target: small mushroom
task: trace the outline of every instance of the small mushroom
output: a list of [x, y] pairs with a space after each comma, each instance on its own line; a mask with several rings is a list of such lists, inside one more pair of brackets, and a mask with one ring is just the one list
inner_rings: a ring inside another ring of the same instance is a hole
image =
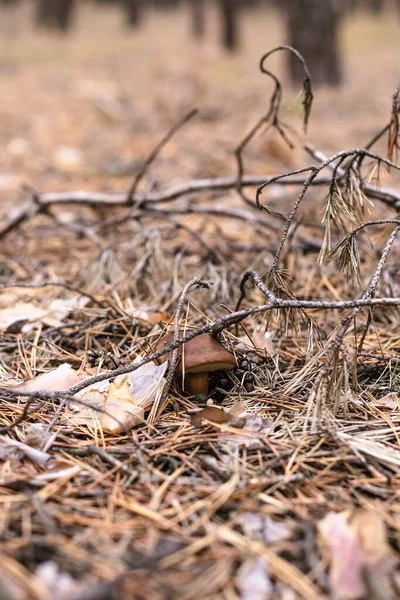
[[[209, 372], [220, 370], [231, 370], [237, 366], [235, 357], [218, 343], [215, 339], [206, 334], [202, 334], [185, 343], [178, 348], [178, 360], [176, 368], [176, 372], [183, 375], [184, 381], [184, 388], [190, 395], [208, 394]], [[164, 345], [168, 345], [172, 343], [175, 335], [171, 333], [165, 336], [157, 345], [158, 350]], [[160, 358], [161, 362], [165, 362], [168, 358], [167, 354]]]

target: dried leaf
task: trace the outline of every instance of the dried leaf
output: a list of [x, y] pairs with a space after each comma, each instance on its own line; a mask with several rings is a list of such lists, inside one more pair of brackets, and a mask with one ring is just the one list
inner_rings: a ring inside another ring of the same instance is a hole
[[352, 513], [350, 521], [350, 527], [354, 531], [363, 552], [364, 566], [364, 572], [370, 597], [379, 600], [389, 600], [394, 597], [391, 582], [389, 577], [395, 566], [398, 561], [394, 556], [388, 542], [386, 526], [380, 515], [375, 512], [364, 510], [357, 510]]
[[164, 375], [168, 365], [166, 363], [159, 365], [149, 363], [140, 367], [131, 373], [118, 376], [111, 384], [109, 380], [104, 380], [84, 389], [76, 395], [77, 401], [69, 403], [66, 410], [66, 417], [76, 425], [88, 425], [101, 424], [102, 430], [115, 434], [131, 428], [143, 422], [145, 412], [162, 393], [165, 383]]
[[93, 425], [100, 423], [111, 382], [107, 379], [99, 382], [88, 387], [75, 395], [78, 401], [72, 401], [68, 402], [65, 412], [67, 419], [75, 425]]
[[292, 528], [285, 522], [274, 521], [268, 514], [245, 512], [239, 516], [238, 520], [247, 538], [257, 540], [267, 545], [285, 540], [291, 537], [292, 533]]
[[59, 326], [55, 324], [60, 324], [72, 313], [83, 308], [88, 304], [89, 300], [87, 297], [73, 297], [66, 299], [55, 299], [51, 301], [47, 309], [47, 313], [42, 320], [44, 324], [52, 327]]
[[228, 450], [233, 450], [240, 446], [255, 450], [264, 446], [263, 439], [265, 437], [272, 431], [274, 424], [272, 420], [263, 418], [260, 414], [248, 414], [241, 417], [239, 421], [232, 423], [232, 426], [239, 427], [243, 430], [243, 434], [227, 433], [220, 434], [221, 446], [226, 448]]
[[201, 427], [203, 419], [218, 424], [230, 424], [235, 427], [242, 427], [246, 421], [242, 418], [245, 414], [247, 409], [240, 400], [229, 407], [218, 407], [211, 404], [201, 408], [197, 408], [188, 410], [190, 416], [191, 424], [197, 427]]
[[34, 378], [23, 384], [14, 387], [15, 391], [28, 392], [33, 392], [42, 390], [51, 391], [65, 390], [77, 383], [78, 373], [69, 364], [65, 363], [56, 368]]
[[26, 303], [20, 302], [8, 307], [0, 309], [0, 330], [4, 331], [7, 330], [10, 332], [10, 328], [16, 323], [24, 322], [26, 325], [23, 326], [24, 331], [32, 328], [28, 325], [33, 322], [38, 321], [46, 315], [47, 311], [34, 305], [31, 303]]
[[43, 467], [49, 459], [50, 455], [21, 442], [8, 438], [5, 436], [0, 436], [0, 460], [14, 459], [20, 460], [25, 456], [27, 457], [41, 467]]
[[356, 539], [348, 526], [346, 513], [334, 513], [330, 512], [318, 525], [323, 547], [329, 550], [331, 559], [330, 582], [332, 590], [336, 597], [341, 598], [357, 598], [364, 597], [366, 593], [366, 588], [362, 573], [362, 554]]
[[237, 587], [238, 587], [241, 600], [269, 600], [273, 595], [274, 587], [268, 572], [266, 559], [263, 557], [258, 557], [254, 559], [245, 561], [240, 568], [237, 577]]
[[249, 414], [241, 402], [237, 402], [232, 406], [228, 408], [222, 408], [211, 405], [201, 408], [192, 409], [188, 411], [190, 416], [191, 424], [197, 427], [202, 427], [203, 420], [217, 424], [226, 424], [233, 428], [243, 430], [243, 434], [237, 433], [233, 431], [228, 433], [221, 431], [220, 440], [221, 447], [225, 447], [230, 450], [234, 449], [239, 445], [244, 446], [250, 449], [255, 449], [263, 447], [262, 438], [269, 434], [273, 427], [273, 421], [264, 418], [258, 414]]
[[162, 393], [165, 382], [164, 375], [168, 366], [166, 362], [161, 365], [156, 365], [151, 362], [140, 367], [136, 370], [129, 374], [129, 386], [130, 386], [135, 404], [144, 408], [147, 409]]
[[129, 384], [129, 374], [115, 378], [115, 382], [111, 383], [104, 409], [108, 412], [102, 415], [101, 424], [103, 430], [115, 434], [124, 431], [124, 428], [129, 429], [143, 422], [144, 420], [144, 409], [140, 406], [135, 405], [134, 399]]
[[[273, 339], [275, 336], [275, 332], [271, 332], [267, 331], [263, 333], [259, 331], [252, 333], [251, 338], [251, 342], [248, 337], [244, 335], [237, 338], [237, 343], [235, 347], [238, 350], [242, 350], [248, 353], [257, 350], [264, 350], [268, 354], [272, 356], [277, 355], [277, 350], [273, 341]], [[254, 345], [254, 350], [252, 347], [252, 341]]]
[[390, 392], [373, 403], [380, 406], [381, 405], [392, 410], [398, 410], [400, 407], [400, 399], [399, 394], [394, 392]]
[[207, 406], [203, 408], [198, 408], [189, 410], [190, 419], [193, 426], [200, 427], [202, 426], [203, 419], [211, 422], [219, 424], [223, 424], [231, 422], [235, 417], [224, 409], [214, 406]]
[[25, 438], [24, 443], [30, 446], [39, 450], [46, 450], [52, 442], [54, 440], [54, 436], [48, 431], [44, 427], [41, 423], [33, 423], [27, 427], [25, 434]]
[[24, 383], [14, 386], [13, 384], [12, 389], [22, 392], [51, 391], [64, 391], [90, 377], [95, 374], [103, 372], [103, 370], [94, 370], [90, 369], [79, 372], [74, 369], [67, 363], [63, 363], [58, 367], [36, 377]]
[[277, 350], [273, 341], [273, 337], [275, 336], [275, 332], [267, 332], [267, 331], [263, 333], [259, 332], [252, 333], [252, 340], [255, 344], [257, 348], [264, 349], [268, 354], [272, 356], [277, 354]]
[[387, 541], [387, 535], [385, 526], [380, 516], [372, 511], [358, 509], [339, 513], [329, 513], [318, 525], [323, 550], [328, 551], [331, 562], [330, 576], [332, 592], [336, 598], [354, 599], [368, 597], [372, 597], [376, 600], [388, 600], [394, 597], [391, 588], [388, 576], [393, 566], [393, 557]]
[[250, 416], [247, 412], [247, 408], [243, 403], [242, 401], [238, 400], [232, 405], [226, 409], [226, 412], [235, 417]]
[[163, 312], [165, 313], [156, 312], [148, 316], [147, 321], [154, 325], [155, 325], [160, 322], [169, 322], [171, 319], [171, 315], [168, 313]]
[[10, 296], [7, 298], [3, 299], [2, 305], [6, 299], [7, 305], [0, 309], [0, 330], [10, 333], [28, 332], [38, 323], [42, 323], [50, 327], [57, 327], [61, 326], [64, 319], [74, 310], [83, 308], [88, 302], [88, 298], [83, 297], [64, 299], [42, 300], [41, 303], [17, 301], [16, 296]]

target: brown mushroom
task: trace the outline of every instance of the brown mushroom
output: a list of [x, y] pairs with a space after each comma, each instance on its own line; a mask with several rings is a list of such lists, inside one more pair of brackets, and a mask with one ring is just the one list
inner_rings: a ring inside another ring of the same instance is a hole
[[[178, 360], [176, 369], [177, 373], [182, 374], [184, 381], [183, 387], [190, 395], [208, 394], [209, 372], [219, 370], [231, 370], [237, 366], [235, 357], [218, 343], [215, 339], [206, 334], [202, 334], [185, 343], [178, 348]], [[175, 335], [171, 333], [165, 336], [157, 345], [158, 350], [164, 345], [168, 345], [172, 343]], [[159, 359], [164, 362], [168, 359], [168, 355], [165, 355]]]

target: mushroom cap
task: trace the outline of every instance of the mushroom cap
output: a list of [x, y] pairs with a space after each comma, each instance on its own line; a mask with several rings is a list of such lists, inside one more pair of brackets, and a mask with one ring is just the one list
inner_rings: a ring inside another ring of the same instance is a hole
[[[237, 365], [234, 355], [221, 346], [215, 339], [205, 333], [200, 335], [185, 343], [178, 348], [178, 355], [177, 372], [195, 373], [222, 370], [230, 370], [236, 367]], [[158, 350], [164, 345], [172, 343], [175, 334], [171, 333], [165, 336], [157, 345]], [[168, 359], [168, 355], [165, 355], [159, 359], [163, 362]]]

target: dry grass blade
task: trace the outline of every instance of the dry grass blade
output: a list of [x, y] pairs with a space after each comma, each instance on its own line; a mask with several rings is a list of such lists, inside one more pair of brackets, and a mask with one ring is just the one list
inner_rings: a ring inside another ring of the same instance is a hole
[[400, 147], [399, 139], [400, 135], [400, 123], [399, 119], [400, 113], [400, 80], [396, 87], [395, 91], [393, 95], [392, 106], [392, 111], [390, 120], [390, 124], [388, 136], [388, 150], [387, 154], [390, 161], [397, 159], [397, 154]]

